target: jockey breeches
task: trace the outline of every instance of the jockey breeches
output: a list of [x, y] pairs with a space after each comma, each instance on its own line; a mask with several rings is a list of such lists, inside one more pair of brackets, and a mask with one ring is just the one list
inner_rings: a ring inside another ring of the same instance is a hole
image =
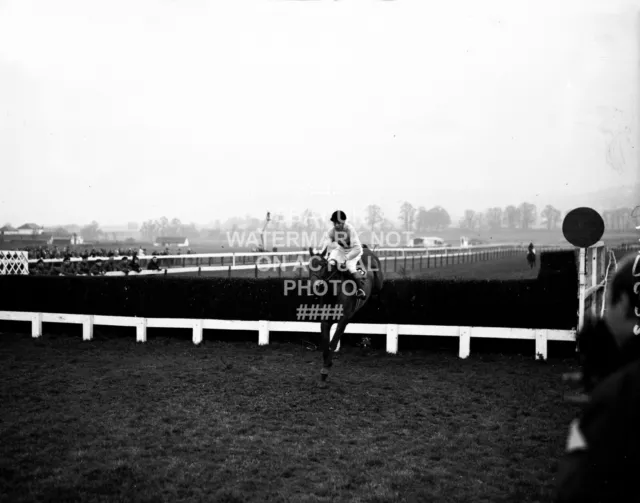
[[362, 256], [362, 252], [352, 259], [348, 260], [346, 258], [347, 253], [344, 249], [340, 247], [335, 247], [331, 252], [329, 256], [329, 260], [335, 259], [338, 264], [345, 264], [347, 269], [352, 273], [356, 273], [357, 269], [356, 268], [358, 261]]

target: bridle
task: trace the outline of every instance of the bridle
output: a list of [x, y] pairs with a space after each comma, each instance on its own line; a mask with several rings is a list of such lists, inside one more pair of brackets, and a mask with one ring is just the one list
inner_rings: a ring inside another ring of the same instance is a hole
[[[339, 272], [337, 265], [337, 263], [335, 268], [328, 267], [332, 265], [327, 259], [323, 257], [319, 257], [321, 261], [322, 265], [321, 271], [312, 270], [310, 275], [310, 279], [314, 279], [314, 278], [318, 281], [323, 281], [327, 283]], [[332, 269], [328, 277], [324, 278], [319, 274], [325, 271], [325, 268], [329, 268]], [[312, 261], [314, 257], [311, 258]], [[318, 255], [314, 256], [318, 257]]]

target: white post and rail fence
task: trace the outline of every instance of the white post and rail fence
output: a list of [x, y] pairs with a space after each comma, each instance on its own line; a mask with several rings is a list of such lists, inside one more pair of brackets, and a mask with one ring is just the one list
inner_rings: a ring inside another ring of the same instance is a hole
[[[0, 311], [0, 320], [30, 322], [32, 326], [32, 337], [37, 338], [43, 335], [42, 323], [82, 324], [83, 328], [83, 340], [90, 341], [93, 337], [93, 326], [98, 325], [129, 327], [136, 328], [136, 341], [147, 342], [147, 328], [172, 328], [191, 329], [193, 343], [198, 344], [203, 341], [203, 329], [226, 330], [258, 331], [258, 345], [269, 345], [269, 332], [319, 333], [319, 323], [305, 322], [257, 320], [259, 321], [173, 318], [151, 318], [93, 315]], [[547, 341], [575, 341], [574, 330], [531, 329], [521, 328], [436, 326], [432, 325], [378, 324], [355, 323], [347, 325], [346, 334], [386, 335], [386, 352], [393, 354], [398, 353], [399, 335], [459, 337], [459, 358], [467, 358], [470, 354], [470, 342], [472, 338], [487, 338], [535, 340], [536, 359], [547, 359]]]
[[[320, 323], [294, 321], [194, 319], [174, 318], [153, 318], [73, 314], [0, 311], [0, 320], [31, 322], [33, 338], [43, 336], [42, 323], [62, 323], [81, 324], [83, 328], [83, 340], [89, 341], [93, 339], [93, 328], [97, 325], [132, 327], [136, 328], [136, 341], [146, 342], [148, 328], [179, 328], [192, 330], [194, 345], [203, 341], [203, 330], [227, 330], [258, 331], [258, 345], [269, 345], [269, 332], [318, 333]], [[470, 354], [470, 342], [472, 338], [535, 340], [535, 359], [547, 359], [547, 341], [558, 341], [574, 342], [576, 330], [536, 329], [516, 328], [433, 325], [352, 323], [347, 326], [346, 334], [386, 335], [386, 351], [391, 354], [397, 354], [400, 335], [455, 337], [459, 339], [459, 358], [467, 358]], [[578, 327], [582, 327], [587, 310], [595, 315], [602, 305], [608, 273], [604, 272], [605, 248], [601, 241], [593, 246], [580, 251], [578, 296], [579, 300]], [[24, 255], [18, 259], [24, 267]]]

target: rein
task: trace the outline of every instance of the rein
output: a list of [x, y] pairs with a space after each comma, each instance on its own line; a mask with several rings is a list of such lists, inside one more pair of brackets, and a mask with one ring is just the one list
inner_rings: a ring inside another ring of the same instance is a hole
[[336, 268], [330, 273], [328, 277], [324, 278], [320, 277], [316, 275], [315, 270], [313, 276], [311, 277], [316, 277], [320, 280], [322, 281], [329, 282], [333, 277], [337, 275], [340, 271], [336, 265]]

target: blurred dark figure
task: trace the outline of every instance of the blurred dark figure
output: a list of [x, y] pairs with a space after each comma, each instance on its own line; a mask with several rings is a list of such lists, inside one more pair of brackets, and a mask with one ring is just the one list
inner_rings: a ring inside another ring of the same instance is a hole
[[129, 273], [131, 269], [130, 266], [129, 261], [127, 256], [123, 256], [118, 266], [118, 270], [127, 274]]
[[531, 242], [528, 247], [527, 257], [527, 261], [530, 266], [530, 268], [534, 268], [536, 261], [536, 252], [533, 243]]
[[91, 267], [90, 270], [90, 274], [93, 276], [104, 275], [103, 262], [101, 259], [97, 259]]
[[62, 265], [58, 271], [59, 275], [70, 276], [75, 275], [76, 273], [75, 267], [73, 265], [71, 261], [71, 257], [68, 255], [66, 255], [63, 260]]
[[105, 272], [112, 272], [117, 270], [116, 264], [115, 263], [114, 256], [112, 252], [111, 251], [108, 255], [108, 259], [106, 263], [105, 263], [103, 267]]
[[154, 254], [149, 262], [147, 266], [147, 270], [157, 271], [161, 269], [158, 262], [157, 257], [154, 252]]
[[41, 275], [39, 276], [49, 275], [49, 271], [46, 266], [44, 261], [41, 257], [37, 262], [35, 268], [31, 271], [33, 275]]
[[90, 271], [90, 265], [88, 261], [88, 256], [82, 256], [82, 258], [81, 262], [77, 263], [77, 266], [76, 271], [78, 275], [89, 275]]
[[638, 295], [634, 293], [634, 283], [640, 284], [640, 269], [634, 266], [639, 255], [634, 253], [625, 257], [618, 265], [618, 269], [608, 288], [604, 318], [589, 321], [577, 336], [582, 373], [566, 377], [580, 383], [584, 388], [586, 400], [580, 417], [571, 423], [564, 456], [560, 462], [557, 476], [556, 503], [581, 502], [615, 502], [640, 501], [640, 491], [637, 486], [640, 463], [640, 318], [635, 312], [638, 307]]
[[132, 259], [129, 265], [131, 271], [133, 271], [137, 273], [141, 273], [141, 269], [139, 261], [137, 254], [133, 253]]

